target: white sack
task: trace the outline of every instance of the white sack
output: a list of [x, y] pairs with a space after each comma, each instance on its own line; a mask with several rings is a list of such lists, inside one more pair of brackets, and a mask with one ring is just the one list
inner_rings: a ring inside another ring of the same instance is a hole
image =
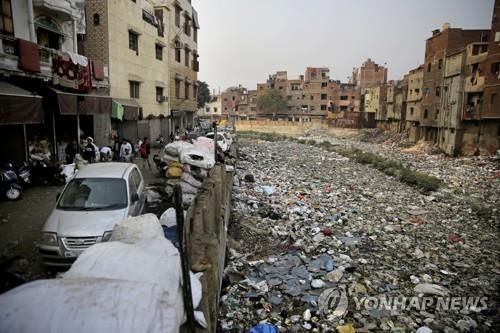
[[184, 316], [181, 288], [175, 291], [176, 297], [171, 297], [171, 293], [159, 285], [119, 280], [101, 279], [55, 279], [51, 280], [40, 280], [25, 284], [10, 291], [0, 296], [0, 332], [10, 333], [66, 333], [103, 332], [110, 333], [163, 332], [178, 333]]
[[180, 155], [180, 159], [181, 163], [185, 163], [187, 164], [205, 169], [210, 169], [214, 167], [215, 164], [214, 155], [204, 150], [193, 148], [191, 149], [187, 149], [182, 151]]
[[139, 240], [146, 239], [164, 239], [164, 234], [158, 219], [155, 214], [145, 214], [140, 216], [128, 218], [115, 225], [111, 239], [111, 241], [121, 241], [127, 243], [134, 243]]
[[197, 188], [199, 188], [202, 186], [202, 182], [199, 181], [194, 178], [190, 173], [184, 172], [181, 177], [181, 181], [182, 180], [191, 185]]

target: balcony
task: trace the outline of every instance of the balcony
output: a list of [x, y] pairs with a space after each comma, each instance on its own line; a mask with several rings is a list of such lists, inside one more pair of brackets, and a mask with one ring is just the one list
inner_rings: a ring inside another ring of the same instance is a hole
[[78, 15], [75, 14], [77, 10], [72, 4], [72, 0], [33, 0], [33, 7], [36, 8], [47, 10], [57, 15], [61, 15], [66, 20], [71, 20]]
[[[40, 72], [35, 73], [31, 72], [27, 72], [20, 68], [19, 67], [19, 52], [18, 42], [15, 38], [8, 36], [0, 35], [0, 72], [6, 75], [28, 77], [37, 78], [46, 81], [53, 81], [53, 58], [61, 54], [61, 52], [55, 49], [38, 46], [39, 57], [40, 61]], [[95, 80], [92, 77], [92, 86], [95, 88], [104, 88], [109, 86], [108, 66], [104, 66], [104, 80], [100, 81]]]

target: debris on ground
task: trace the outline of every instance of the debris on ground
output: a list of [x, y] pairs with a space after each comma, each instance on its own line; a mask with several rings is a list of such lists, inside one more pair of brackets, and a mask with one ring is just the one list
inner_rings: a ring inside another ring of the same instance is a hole
[[[229, 228], [229, 253], [225, 275], [228, 282], [221, 297], [219, 324], [221, 331], [244, 332], [259, 324], [275, 325], [281, 332], [378, 332], [382, 331], [457, 332], [465, 331], [495, 332], [497, 283], [500, 272], [496, 210], [498, 206], [498, 177], [486, 182], [482, 176], [495, 175], [492, 164], [485, 160], [453, 160], [440, 155], [415, 155], [388, 151], [380, 145], [349, 139], [349, 143], [360, 149], [371, 149], [443, 180], [446, 185], [434, 192], [423, 193], [378, 170], [322, 148], [317, 144], [282, 140], [278, 142], [251, 139], [240, 140], [240, 159], [236, 168], [232, 213]], [[425, 308], [387, 309], [374, 306], [373, 300], [383, 296], [431, 301], [435, 303], [438, 298], [487, 297], [487, 308], [477, 304], [458, 310], [449, 310], [429, 306]], [[491, 214], [479, 215], [471, 206], [471, 202], [452, 190], [461, 187], [480, 201]], [[332, 139], [333, 144], [347, 144], [340, 139]]]

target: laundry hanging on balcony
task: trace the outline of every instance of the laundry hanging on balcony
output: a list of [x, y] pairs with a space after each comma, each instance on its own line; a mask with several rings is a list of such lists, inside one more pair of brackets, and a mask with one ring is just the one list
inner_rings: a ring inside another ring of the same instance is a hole
[[92, 89], [92, 84], [90, 67], [90, 63], [87, 57], [77, 54], [65, 52], [53, 57], [53, 80], [54, 84], [84, 92], [90, 92]]

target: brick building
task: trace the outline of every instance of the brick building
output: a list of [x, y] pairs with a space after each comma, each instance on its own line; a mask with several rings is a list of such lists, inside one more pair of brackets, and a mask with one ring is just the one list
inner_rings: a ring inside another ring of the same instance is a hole
[[354, 68], [352, 76], [352, 82], [363, 91], [364, 88], [374, 85], [385, 84], [387, 81], [387, 74], [388, 70], [385, 66], [380, 66], [369, 58], [358, 68]]
[[421, 133], [422, 137], [427, 140], [437, 141], [438, 124], [437, 120], [439, 115], [443, 85], [443, 79], [444, 63], [447, 52], [451, 52], [463, 47], [472, 42], [480, 42], [488, 40], [489, 30], [465, 30], [458, 28], [452, 28], [446, 22], [441, 30], [437, 29], [432, 32], [432, 36], [428, 38], [426, 42], [423, 84], [422, 111], [420, 119]]

